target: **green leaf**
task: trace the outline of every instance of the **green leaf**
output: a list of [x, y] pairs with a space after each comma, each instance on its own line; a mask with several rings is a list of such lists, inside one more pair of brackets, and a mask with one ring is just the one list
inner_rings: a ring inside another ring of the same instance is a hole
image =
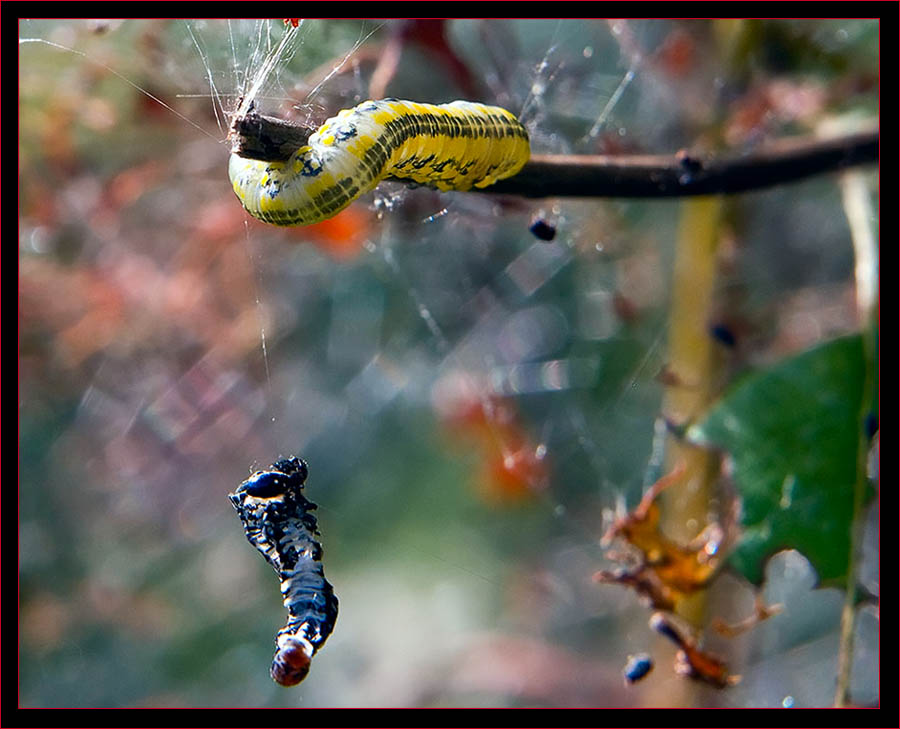
[[721, 448], [730, 453], [734, 462], [734, 479], [742, 500], [742, 533], [729, 564], [756, 585], [762, 582], [765, 560], [779, 550], [793, 548], [803, 553], [816, 569], [821, 583], [832, 583], [846, 577], [850, 555], [853, 491], [857, 476], [861, 404], [864, 389], [865, 361], [862, 337], [856, 334], [831, 341], [741, 380], [686, 435], [693, 443]]

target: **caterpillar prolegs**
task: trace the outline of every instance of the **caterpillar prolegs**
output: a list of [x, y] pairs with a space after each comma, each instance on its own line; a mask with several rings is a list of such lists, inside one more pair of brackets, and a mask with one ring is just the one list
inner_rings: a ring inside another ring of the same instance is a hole
[[529, 159], [530, 151], [527, 131], [512, 113], [499, 107], [464, 101], [437, 105], [388, 99], [364, 102], [329, 119], [285, 162], [263, 162], [231, 154], [228, 173], [236, 194], [247, 211], [259, 220], [281, 226], [307, 225], [330, 218], [385, 179], [394, 179], [432, 186], [443, 191], [482, 188], [518, 173]]
[[295, 457], [277, 461], [267, 470], [257, 472], [241, 484], [229, 497], [241, 520], [247, 539], [255, 546], [278, 573], [284, 604], [288, 611], [287, 624], [276, 635], [277, 648], [270, 671], [273, 680], [284, 686], [296, 685], [307, 675], [312, 657], [332, 632], [338, 614], [338, 602], [331, 585], [325, 578], [321, 561], [322, 549], [317, 539], [316, 505], [303, 496], [302, 489], [308, 474], [307, 463]]

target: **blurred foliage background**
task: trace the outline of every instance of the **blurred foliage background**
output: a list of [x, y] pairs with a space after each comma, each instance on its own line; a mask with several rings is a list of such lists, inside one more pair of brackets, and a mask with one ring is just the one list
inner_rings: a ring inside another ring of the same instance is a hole
[[[599, 541], [616, 506], [633, 506], [653, 476], [655, 426], [665, 388], [667, 320], [679, 201], [521, 200], [383, 186], [334, 220], [308, 228], [279, 230], [250, 220], [229, 190], [225, 117], [286, 28], [281, 21], [20, 21], [19, 438], [20, 705], [27, 706], [700, 706], [828, 705], [833, 697], [841, 592], [814, 588], [815, 575], [801, 554], [784, 551], [768, 563], [764, 595], [786, 609], [744, 636], [709, 640], [744, 680], [726, 691], [687, 682], [670, 670], [673, 648], [653, 635], [635, 594], [590, 580], [605, 559]], [[535, 153], [620, 153], [743, 150], [841, 118], [877, 116], [877, 21], [454, 21], [431, 23], [304, 20], [291, 53], [269, 74], [261, 99], [266, 112], [316, 122], [369, 97], [371, 91], [433, 103], [468, 97], [505, 106], [527, 123]], [[721, 345], [728, 378], [857, 328], [851, 237], [836, 178], [826, 176], [728, 200], [723, 225], [713, 322], [735, 340]], [[326, 573], [341, 600], [337, 627], [301, 687], [285, 690], [268, 678], [274, 635], [284, 622], [275, 576], [246, 541], [226, 495], [253, 470], [295, 453], [311, 465], [307, 494], [317, 504]], [[877, 613], [865, 607], [859, 615], [851, 691], [856, 704], [877, 702]], [[752, 612], [753, 592], [728, 573], [710, 589], [711, 611], [734, 622]], [[658, 665], [644, 682], [625, 688], [620, 674], [629, 653], [653, 651]], [[860, 580], [877, 594], [877, 534], [870, 516]], [[556, 226], [555, 240], [542, 242], [528, 231], [535, 215]]]

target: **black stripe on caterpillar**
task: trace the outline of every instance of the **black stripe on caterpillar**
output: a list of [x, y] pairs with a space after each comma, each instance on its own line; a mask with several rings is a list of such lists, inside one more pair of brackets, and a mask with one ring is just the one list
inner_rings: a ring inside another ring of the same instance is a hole
[[236, 195], [249, 213], [260, 220], [281, 226], [307, 225], [330, 218], [385, 179], [396, 179], [435, 187], [443, 191], [485, 187], [519, 172], [531, 156], [527, 131], [512, 113], [499, 107], [464, 101], [436, 105], [389, 99], [366, 101], [327, 120], [287, 161], [268, 162], [231, 155], [228, 172]]
[[269, 469], [256, 472], [228, 496], [240, 518], [248, 541], [261, 552], [279, 576], [284, 604], [288, 611], [287, 625], [276, 635], [277, 648], [270, 671], [273, 680], [284, 686], [296, 685], [307, 676], [313, 655], [324, 643], [334, 628], [338, 611], [338, 600], [323, 571], [321, 546], [317, 540], [317, 522], [313, 512], [317, 506], [303, 496], [302, 489], [308, 474], [308, 468], [303, 460], [293, 457], [276, 461]]

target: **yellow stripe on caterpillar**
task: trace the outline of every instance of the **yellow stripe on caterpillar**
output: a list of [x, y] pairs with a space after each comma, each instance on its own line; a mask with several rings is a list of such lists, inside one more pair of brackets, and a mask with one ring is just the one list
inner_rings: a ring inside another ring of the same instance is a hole
[[268, 162], [231, 155], [228, 172], [235, 193], [251, 216], [272, 224], [286, 226], [313, 224], [332, 217], [387, 177], [432, 186], [443, 191], [482, 188], [518, 173], [531, 156], [527, 131], [513, 114], [502, 108], [462, 100], [440, 105], [387, 99], [378, 101], [366, 101], [327, 120], [286, 162]]

